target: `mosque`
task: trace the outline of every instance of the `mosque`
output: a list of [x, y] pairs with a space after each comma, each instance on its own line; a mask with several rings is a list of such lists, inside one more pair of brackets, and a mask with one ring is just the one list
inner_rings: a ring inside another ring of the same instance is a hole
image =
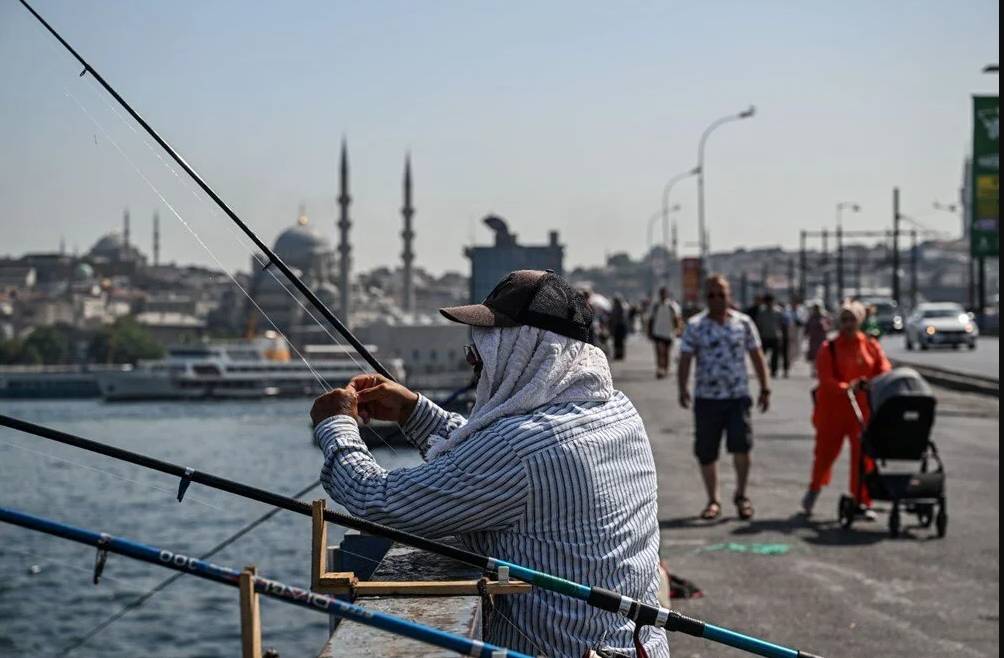
[[[272, 249], [301, 279], [348, 327], [354, 318], [353, 301], [361, 298], [363, 292], [352, 285], [352, 264], [349, 237], [351, 222], [350, 218], [349, 167], [346, 143], [342, 142], [339, 171], [338, 219], [335, 226], [338, 234], [337, 248], [333, 248], [332, 243], [318, 227], [310, 222], [302, 205], [296, 222], [277, 237]], [[313, 344], [329, 344], [331, 339], [327, 332], [332, 330], [322, 319], [319, 324], [310, 315], [318, 315], [277, 269], [264, 267], [266, 260], [262, 254], [251, 259], [250, 295], [257, 302], [257, 306], [249, 301], [245, 307], [245, 335], [276, 327], [297, 347]], [[414, 285], [412, 273], [414, 231], [412, 227], [413, 208], [410, 158], [406, 156], [403, 185], [404, 202], [401, 213], [404, 219], [403, 240], [403, 289], [401, 303], [402, 311], [414, 311]]]

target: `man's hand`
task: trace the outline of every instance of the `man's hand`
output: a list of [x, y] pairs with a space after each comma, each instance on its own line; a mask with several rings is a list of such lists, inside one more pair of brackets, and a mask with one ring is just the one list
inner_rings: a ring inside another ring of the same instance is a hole
[[348, 385], [358, 391], [358, 405], [359, 415], [364, 423], [369, 423], [371, 419], [392, 421], [402, 425], [406, 422], [413, 412], [418, 402], [418, 395], [407, 388], [378, 374], [365, 374], [354, 377]]
[[357, 417], [358, 393], [351, 382], [345, 388], [335, 389], [315, 399], [310, 414], [314, 426], [331, 417], [338, 415], [350, 416], [353, 420]]
[[688, 390], [685, 388], [681, 388], [679, 394], [679, 405], [685, 409], [689, 408], [691, 401], [691, 397]]
[[758, 400], [758, 407], [762, 414], [769, 410], [770, 403], [770, 389], [762, 388], [759, 393]]
[[859, 392], [866, 391], [870, 388], [870, 383], [867, 378], [861, 377], [862, 378], [857, 378], [849, 382], [851, 389], [855, 392]]

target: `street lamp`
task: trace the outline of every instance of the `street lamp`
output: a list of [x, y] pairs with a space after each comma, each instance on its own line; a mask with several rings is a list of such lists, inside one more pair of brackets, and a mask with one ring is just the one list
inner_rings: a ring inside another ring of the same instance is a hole
[[992, 74], [999, 74], [999, 67], [997, 63], [992, 63], [994, 64], [989, 64], [985, 66], [982, 70], [983, 73]]
[[671, 190], [676, 183], [691, 176], [698, 175], [700, 171], [700, 167], [696, 167], [673, 177], [664, 185], [662, 197], [662, 210], [663, 224], [662, 228], [663, 234], [663, 244], [668, 250], [669, 244], [669, 195]]
[[845, 209], [854, 212], [860, 212], [860, 205], [856, 203], [843, 201], [836, 204], [836, 230], [837, 252], [837, 283], [838, 301], [842, 302], [844, 293], [844, 263], [842, 237], [842, 213]]
[[[653, 239], [654, 227], [657, 220], [663, 217], [664, 223], [664, 227], [669, 214], [679, 211], [681, 208], [680, 204], [675, 204], [669, 208], [664, 207], [657, 211], [649, 218], [647, 228], [647, 237], [648, 255], [650, 259], [650, 269], [652, 281], [650, 287], [654, 290], [657, 277], [655, 270], [655, 260], [652, 253], [653, 247]], [[664, 246], [664, 252], [662, 257], [665, 273], [668, 273], [668, 248], [666, 248], [666, 237], [664, 232], [663, 240]]]
[[706, 140], [714, 129], [726, 123], [754, 117], [755, 108], [752, 104], [747, 110], [720, 118], [709, 125], [705, 130], [699, 142], [697, 174], [698, 178], [698, 215], [701, 267], [703, 276], [703, 269], [708, 250], [708, 243], [705, 225], [704, 173], [705, 169], [704, 160], [704, 153]]

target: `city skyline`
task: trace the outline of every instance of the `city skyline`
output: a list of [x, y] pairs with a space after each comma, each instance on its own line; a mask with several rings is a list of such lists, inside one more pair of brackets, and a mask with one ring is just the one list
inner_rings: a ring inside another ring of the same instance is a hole
[[[335, 242], [338, 142], [347, 137], [352, 167], [352, 244], [355, 270], [400, 263], [401, 168], [406, 151], [413, 155], [416, 265], [429, 271], [468, 270], [462, 246], [490, 240], [479, 219], [493, 211], [505, 217], [523, 242], [543, 242], [549, 229], [560, 231], [571, 264], [596, 264], [611, 252], [643, 253], [647, 220], [659, 206], [663, 182], [694, 165], [699, 134], [712, 120], [756, 104], [756, 118], [718, 131], [708, 143], [707, 202], [712, 251], [770, 245], [797, 246], [798, 229], [832, 226], [837, 201], [860, 202], [863, 212], [843, 217], [848, 229], [889, 224], [892, 186], [901, 187], [906, 214], [926, 214], [933, 201], [956, 203], [969, 136], [969, 95], [996, 91], [997, 79], [979, 70], [997, 57], [997, 4], [980, 3], [947, 9], [924, 3], [909, 14], [861, 3], [839, 8], [725, 4], [709, 7], [635, 6], [627, 11], [579, 4], [571, 17], [558, 6], [441, 4], [420, 10], [403, 4], [337, 7], [312, 3], [290, 17], [279, 8], [230, 3], [153, 5], [46, 2], [38, 7], [179, 150], [267, 242], [295, 221], [297, 204], [304, 202], [313, 224]], [[119, 122], [104, 99], [17, 5], [0, 7], [0, 70], [9, 82], [0, 92], [0, 139], [16, 157], [0, 158], [0, 213], [5, 229], [4, 253], [55, 250], [61, 237], [84, 252], [101, 235], [118, 227], [124, 206], [133, 210], [133, 242], [148, 250], [152, 213], [161, 213], [161, 260], [214, 265], [110, 142], [114, 140], [209, 245], [227, 270], [244, 269], [248, 260], [229, 227], [162, 167], [140, 138]], [[692, 181], [674, 188], [684, 253], [696, 253], [696, 194]], [[958, 234], [959, 218], [937, 212], [923, 219], [931, 227]], [[267, 59], [245, 49], [248, 42], [280, 54]], [[804, 49], [805, 58], [792, 58], [792, 47]]]

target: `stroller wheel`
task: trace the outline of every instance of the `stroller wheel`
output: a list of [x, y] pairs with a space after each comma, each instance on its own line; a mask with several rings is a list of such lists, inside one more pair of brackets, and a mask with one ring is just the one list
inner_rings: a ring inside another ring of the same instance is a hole
[[842, 495], [839, 500], [838, 507], [838, 519], [842, 528], [846, 529], [850, 528], [854, 520], [856, 508], [853, 498], [846, 495]]
[[946, 534], [947, 530], [948, 516], [945, 502], [941, 502], [939, 506], [935, 522], [936, 526], [937, 536], [942, 539]]
[[900, 512], [898, 504], [894, 504], [889, 517], [889, 529], [891, 537], [895, 538], [899, 536], [900, 530]]
[[920, 525], [925, 528], [929, 528], [934, 520], [934, 505], [923, 505], [918, 508], [917, 515]]

